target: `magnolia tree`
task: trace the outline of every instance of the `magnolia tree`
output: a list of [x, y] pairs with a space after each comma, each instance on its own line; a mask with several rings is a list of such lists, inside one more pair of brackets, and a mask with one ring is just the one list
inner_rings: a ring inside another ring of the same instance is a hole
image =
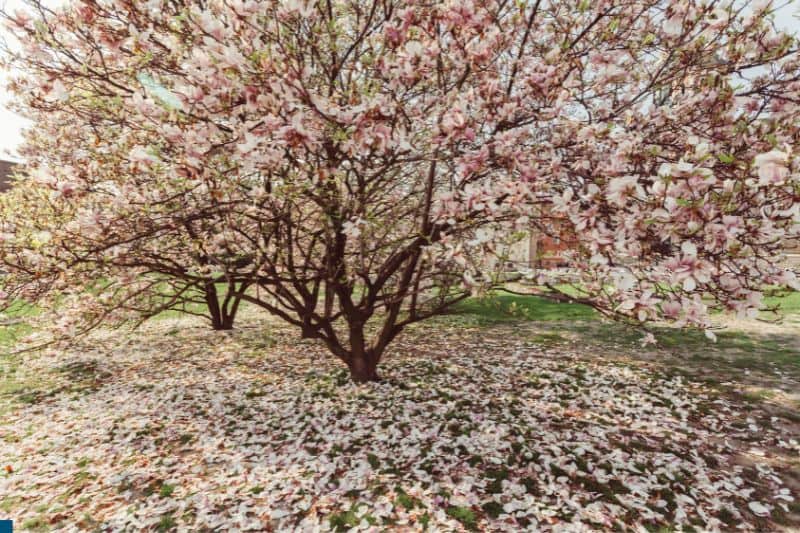
[[[29, 187], [54, 191], [48, 198], [69, 221], [49, 231], [66, 253], [86, 254], [84, 235], [93, 237], [86, 268], [112, 263], [126, 271], [132, 284], [145, 283], [157, 269], [117, 258], [140, 257], [142, 250], [177, 255], [175, 271], [191, 272], [187, 259], [198, 249], [215, 262], [214, 279], [233, 282], [231, 295], [266, 309], [324, 344], [348, 366], [355, 381], [373, 381], [386, 347], [408, 325], [447, 310], [454, 303], [493, 284], [490, 256], [521, 231], [570, 233], [569, 270], [536, 274], [538, 286], [553, 296], [572, 299], [638, 323], [661, 320], [708, 329], [711, 307], [751, 314], [760, 309], [763, 285], [798, 287], [793, 273], [781, 267], [783, 245], [799, 236], [800, 160], [792, 151], [798, 136], [800, 69], [796, 38], [774, 29], [770, 2], [660, 1], [587, 1], [245, 0], [176, 1], [82, 0], [53, 11], [33, 0], [30, 10], [5, 14], [22, 47], [9, 58], [18, 108], [34, 120], [24, 151], [32, 169]], [[175, 250], [163, 250], [185, 230], [190, 239]], [[52, 260], [22, 246], [33, 262]], [[186, 226], [196, 222], [210, 229], [193, 235]], [[3, 246], [16, 246], [12, 229]]]
[[[40, 126], [28, 132], [26, 150], [33, 146], [43, 157], [28, 156], [33, 163], [11, 192], [0, 197], [2, 240], [5, 298], [12, 307], [21, 301], [34, 302], [44, 312], [35, 316], [37, 321], [45, 324], [57, 317], [55, 330], [66, 338], [97, 325], [145, 319], [168, 309], [205, 316], [215, 329], [231, 329], [241, 301], [240, 293], [249, 285], [245, 272], [251, 260], [233, 250], [229, 228], [238, 215], [225, 207], [223, 199], [192, 181], [176, 182], [151, 188], [142, 162], [103, 158], [100, 138], [115, 138], [119, 126], [108, 113], [89, 123], [82, 121], [79, 112], [61, 109], [43, 101], [44, 109], [30, 114]], [[80, 184], [68, 177], [76, 172], [84, 179]]]
[[33, 186], [24, 179], [9, 192], [0, 197], [0, 221], [3, 256], [1, 264], [5, 272], [3, 297], [7, 306], [14, 307], [23, 302], [35, 303], [41, 312], [29, 318], [41, 324], [57, 326], [49, 328], [62, 339], [68, 339], [97, 325], [122, 324], [132, 320], [143, 320], [168, 309], [207, 317], [214, 329], [231, 329], [242, 298], [237, 294], [247, 287], [247, 281], [231, 271], [248, 264], [245, 257], [206, 254], [204, 242], [224, 227], [221, 220], [195, 216], [188, 218], [181, 227], [165, 226], [157, 221], [150, 220], [151, 233], [121, 253], [119, 243], [125, 241], [123, 226], [125, 220], [104, 220], [108, 226], [105, 230], [90, 232], [75, 222], [76, 217], [96, 216], [82, 200], [92, 199], [104, 203], [112, 202], [109, 194], [94, 194], [64, 202], [61, 196], [73, 194], [68, 189], [52, 191], [49, 187]]

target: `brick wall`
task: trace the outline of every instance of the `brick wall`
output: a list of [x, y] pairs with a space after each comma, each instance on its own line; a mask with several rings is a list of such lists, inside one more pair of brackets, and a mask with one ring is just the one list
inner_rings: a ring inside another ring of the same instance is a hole
[[11, 184], [10, 177], [14, 170], [17, 164], [9, 161], [0, 160], [0, 192], [4, 191], [10, 188]]

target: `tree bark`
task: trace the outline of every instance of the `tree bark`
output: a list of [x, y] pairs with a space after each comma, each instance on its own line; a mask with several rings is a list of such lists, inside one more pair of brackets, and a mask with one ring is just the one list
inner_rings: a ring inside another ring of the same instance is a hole
[[220, 303], [220, 299], [214, 283], [206, 283], [205, 288], [205, 298], [211, 321], [213, 330], [232, 330], [241, 297], [235, 297], [231, 302], [231, 294], [236, 290], [229, 286], [224, 302]]
[[229, 330], [233, 329], [234, 316], [228, 315], [212, 321], [212, 326], [214, 330], [220, 331]]
[[377, 366], [380, 359], [380, 353], [372, 349], [367, 343], [364, 332], [364, 328], [365, 322], [362, 317], [354, 316], [348, 316], [349, 328], [349, 335], [350, 351], [346, 359], [350, 372], [352, 380], [357, 383], [375, 382], [380, 380], [377, 372]]
[[350, 371], [351, 379], [356, 383], [379, 382], [380, 378], [377, 372], [377, 359], [365, 353], [359, 356], [353, 355], [348, 365]]

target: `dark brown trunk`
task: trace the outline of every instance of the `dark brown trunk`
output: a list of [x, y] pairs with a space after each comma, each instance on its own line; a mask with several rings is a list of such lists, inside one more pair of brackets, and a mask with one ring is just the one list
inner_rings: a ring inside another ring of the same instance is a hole
[[213, 329], [216, 330], [232, 330], [241, 297], [232, 298], [232, 293], [236, 292], [234, 287], [230, 287], [223, 303], [220, 303], [219, 295], [213, 282], [205, 285], [205, 297]]
[[377, 358], [370, 357], [365, 354], [360, 357], [353, 357], [348, 365], [349, 367], [351, 378], [354, 382], [359, 383], [375, 382], [380, 381], [377, 371]]
[[213, 329], [216, 330], [222, 329], [223, 319], [217, 295], [216, 289], [213, 283], [209, 282], [205, 284], [204, 290], [204, 294]]
[[379, 381], [377, 370], [377, 366], [380, 359], [379, 355], [369, 348], [364, 335], [364, 321], [360, 319], [351, 319], [349, 321], [350, 336], [349, 334], [350, 348], [347, 360], [352, 380], [357, 383], [362, 383]]
[[214, 330], [222, 331], [223, 330], [233, 330], [233, 316], [226, 316], [215, 320], [212, 319], [212, 326]]

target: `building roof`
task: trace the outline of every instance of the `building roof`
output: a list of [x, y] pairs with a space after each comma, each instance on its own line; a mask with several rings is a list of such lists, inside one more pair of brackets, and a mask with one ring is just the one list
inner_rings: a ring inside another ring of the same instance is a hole
[[13, 173], [17, 163], [12, 162], [10, 161], [0, 160], [0, 192], [7, 190], [11, 187], [11, 182], [10, 178]]

